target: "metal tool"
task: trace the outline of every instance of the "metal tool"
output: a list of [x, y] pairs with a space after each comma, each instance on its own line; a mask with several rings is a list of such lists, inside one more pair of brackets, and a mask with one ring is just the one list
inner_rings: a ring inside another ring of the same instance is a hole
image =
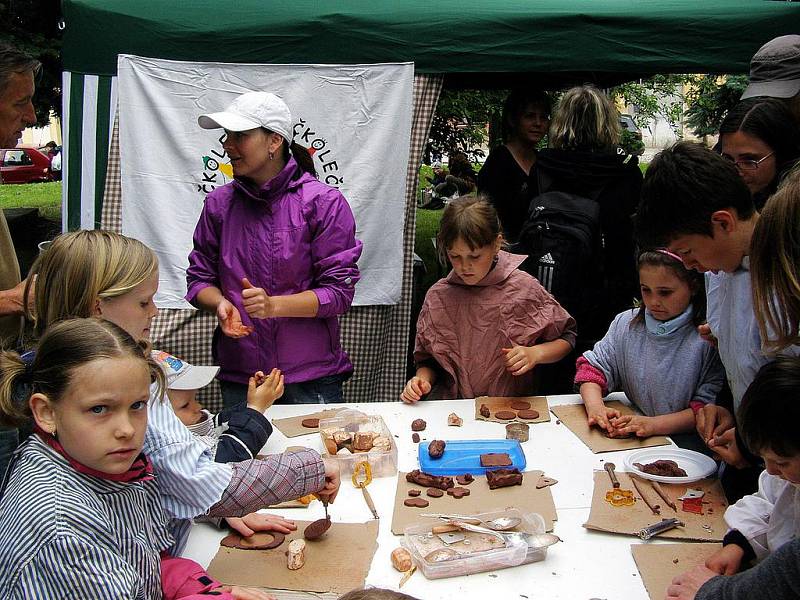
[[419, 516], [426, 517], [438, 518], [448, 522], [454, 519], [476, 525], [483, 525], [495, 531], [506, 531], [516, 528], [522, 521], [520, 517], [502, 516], [487, 520], [483, 520], [472, 516], [456, 514], [428, 513], [424, 513]]
[[323, 505], [325, 514], [325, 519], [329, 521], [330, 521], [330, 518], [328, 512], [328, 506], [329, 502], [327, 498], [320, 498], [321, 501]]
[[669, 518], [644, 528], [638, 532], [638, 536], [643, 540], [648, 540], [658, 534], [669, 530], [676, 527], [682, 527], [686, 525], [683, 522], [676, 518]]
[[605, 462], [604, 468], [608, 474], [610, 478], [613, 488], [619, 488], [620, 484], [618, 480], [614, 471], [616, 465], [612, 462]]
[[[374, 518], [379, 520], [379, 517], [373, 501], [367, 489], [368, 484], [372, 481], [371, 467], [368, 461], [361, 461], [355, 465], [352, 477], [352, 483], [356, 488], [360, 488], [366, 503]], [[364, 478], [360, 480], [360, 475], [363, 471]]]

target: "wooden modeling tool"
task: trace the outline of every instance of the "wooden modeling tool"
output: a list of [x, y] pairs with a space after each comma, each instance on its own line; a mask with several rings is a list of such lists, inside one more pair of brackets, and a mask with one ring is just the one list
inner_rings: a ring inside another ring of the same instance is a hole
[[[373, 501], [367, 489], [367, 485], [372, 481], [371, 467], [368, 461], [361, 461], [355, 465], [352, 477], [352, 482], [355, 488], [360, 488], [366, 503], [374, 518], [379, 520], [379, 517]], [[363, 473], [363, 479], [360, 478], [362, 471]]]

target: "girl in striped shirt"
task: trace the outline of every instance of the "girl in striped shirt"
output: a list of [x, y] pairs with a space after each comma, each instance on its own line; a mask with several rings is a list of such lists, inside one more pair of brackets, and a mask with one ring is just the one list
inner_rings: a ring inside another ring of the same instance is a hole
[[267, 599], [271, 596], [252, 590], [222, 587], [191, 562], [194, 576], [176, 586], [176, 575], [185, 575], [188, 561], [161, 556], [173, 541], [168, 529], [169, 517], [160, 506], [158, 486], [149, 460], [142, 451], [147, 423], [147, 406], [153, 381], [163, 397], [164, 375], [160, 368], [131, 336], [114, 324], [97, 319], [72, 319], [53, 325], [44, 335], [32, 361], [28, 364], [14, 352], [3, 352], [0, 358], [0, 420], [19, 423], [32, 418], [35, 433], [16, 451], [4, 483], [0, 503], [0, 537], [3, 541], [0, 586], [6, 599], [79, 597], [83, 598], [152, 600], [207, 597], [204, 592], [219, 592], [216, 598]]

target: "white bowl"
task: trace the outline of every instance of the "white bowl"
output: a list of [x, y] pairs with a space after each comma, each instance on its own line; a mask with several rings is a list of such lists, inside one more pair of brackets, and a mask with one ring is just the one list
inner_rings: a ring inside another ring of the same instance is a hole
[[[643, 478], [662, 483], [689, 483], [706, 478], [716, 473], [717, 465], [713, 459], [701, 453], [675, 447], [654, 447], [628, 453], [624, 459], [624, 465], [627, 472], [633, 473]], [[634, 466], [634, 463], [648, 464], [657, 460], [674, 460], [688, 475], [684, 477], [673, 477], [654, 475], [644, 472]]]

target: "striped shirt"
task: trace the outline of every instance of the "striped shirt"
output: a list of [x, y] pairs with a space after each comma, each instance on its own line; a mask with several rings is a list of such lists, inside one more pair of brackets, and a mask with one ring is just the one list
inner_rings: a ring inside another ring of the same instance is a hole
[[160, 505], [158, 486], [154, 480], [124, 484], [76, 472], [63, 457], [44, 443], [37, 435], [33, 435], [15, 454], [10, 475], [0, 505], [0, 589], [3, 597], [10, 600], [80, 598], [98, 600], [115, 599], [158, 600], [162, 598], [160, 575], [160, 551], [171, 545], [172, 539], [168, 531], [168, 519]]

